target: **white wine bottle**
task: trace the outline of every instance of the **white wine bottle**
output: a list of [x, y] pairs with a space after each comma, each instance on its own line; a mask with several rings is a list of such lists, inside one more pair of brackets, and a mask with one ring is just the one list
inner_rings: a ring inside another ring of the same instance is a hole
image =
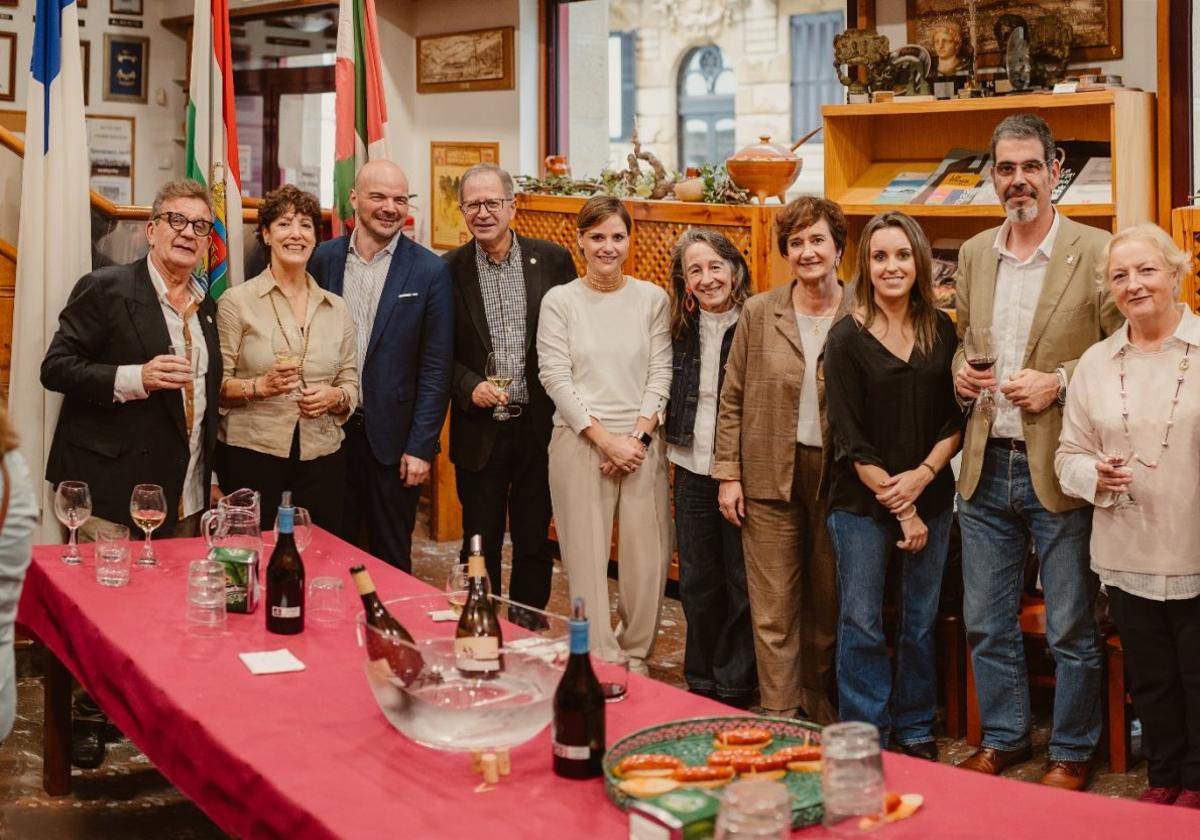
[[455, 652], [456, 668], [466, 676], [478, 678], [491, 678], [503, 671], [503, 661], [500, 651], [503, 643], [502, 634], [493, 603], [489, 596], [489, 587], [485, 561], [482, 551], [482, 539], [480, 535], [473, 535], [470, 540], [470, 552], [468, 558], [468, 592], [456, 630]]
[[582, 598], [575, 598], [570, 625], [570, 656], [554, 697], [552, 734], [553, 770], [556, 775], [573, 779], [589, 779], [602, 776], [602, 761], [606, 746], [606, 710], [604, 694], [590, 662], [588, 637], [589, 627]]
[[362, 602], [368, 627], [365, 631], [368, 656], [372, 663], [386, 661], [392, 673], [406, 685], [411, 685], [421, 674], [424, 663], [411, 634], [387, 609], [379, 597], [369, 573], [363, 565], [356, 565], [349, 569]]

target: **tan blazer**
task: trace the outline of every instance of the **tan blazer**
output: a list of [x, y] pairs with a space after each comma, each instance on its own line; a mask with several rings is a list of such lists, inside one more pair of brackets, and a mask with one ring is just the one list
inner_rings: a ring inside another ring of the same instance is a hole
[[[791, 501], [800, 394], [807, 364], [792, 302], [795, 281], [751, 298], [746, 303], [738, 323], [727, 362], [718, 415], [712, 477], [719, 480], [741, 480], [745, 497], [763, 500]], [[816, 374], [824, 454], [818, 497], [825, 492], [831, 452], [825, 407], [824, 352], [818, 357]], [[853, 290], [847, 285], [833, 323], [845, 316], [852, 305]]]
[[[1063, 366], [1069, 379], [1085, 349], [1118, 329], [1124, 320], [1097, 274], [1101, 252], [1110, 237], [1108, 232], [1061, 217], [1024, 355], [1023, 367], [1050, 373]], [[956, 307], [958, 336], [961, 340], [968, 325], [991, 326], [999, 261], [993, 248], [999, 228], [992, 228], [976, 235], [962, 245], [956, 277], [957, 290]], [[1062, 424], [1062, 408], [1056, 402], [1039, 414], [1021, 412], [1033, 487], [1040, 502], [1047, 510], [1058, 513], [1084, 506], [1087, 502], [1063, 494], [1055, 473], [1054, 460]], [[989, 429], [982, 416], [971, 412], [965, 432], [958, 489], [963, 498], [970, 499], [978, 486]], [[952, 364], [955, 374], [965, 361], [961, 343]]]

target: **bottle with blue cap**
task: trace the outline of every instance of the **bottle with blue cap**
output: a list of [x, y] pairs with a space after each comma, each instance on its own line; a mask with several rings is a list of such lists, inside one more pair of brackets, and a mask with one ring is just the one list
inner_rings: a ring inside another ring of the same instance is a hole
[[291, 491], [284, 491], [278, 511], [278, 537], [266, 571], [266, 628], [268, 632], [289, 635], [301, 633], [304, 626], [305, 569], [294, 539], [294, 510]]

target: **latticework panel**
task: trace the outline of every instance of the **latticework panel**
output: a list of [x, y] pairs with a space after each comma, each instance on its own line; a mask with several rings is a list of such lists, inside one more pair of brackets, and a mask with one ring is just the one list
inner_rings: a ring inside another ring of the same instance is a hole
[[585, 268], [582, 259], [578, 252], [576, 232], [573, 215], [557, 212], [547, 212], [521, 209], [513, 220], [513, 228], [523, 236], [551, 241], [561, 245], [571, 253], [574, 259], [577, 270], [581, 276]]
[[1200, 311], [1200, 207], [1175, 208], [1172, 212], [1172, 225], [1174, 238], [1178, 246], [1188, 254], [1191, 260], [1188, 271], [1180, 285], [1180, 299], [1188, 304], [1195, 311]]

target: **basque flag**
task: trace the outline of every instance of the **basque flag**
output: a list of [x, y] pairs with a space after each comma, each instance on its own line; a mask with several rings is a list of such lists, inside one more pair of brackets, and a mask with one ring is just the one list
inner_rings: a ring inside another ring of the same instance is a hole
[[[21, 190], [9, 412], [21, 438], [21, 447], [36, 486], [43, 487], [44, 468], [61, 403], [61, 395], [43, 390], [39, 379], [41, 360], [57, 327], [58, 317], [76, 281], [91, 270], [89, 167], [84, 112], [78, 16], [75, 0], [36, 0], [34, 44], [27, 90], [25, 145]], [[44, 516], [38, 542], [61, 542], [53, 515]], [[51, 495], [46, 492], [41, 500], [43, 510], [53, 510]]]

